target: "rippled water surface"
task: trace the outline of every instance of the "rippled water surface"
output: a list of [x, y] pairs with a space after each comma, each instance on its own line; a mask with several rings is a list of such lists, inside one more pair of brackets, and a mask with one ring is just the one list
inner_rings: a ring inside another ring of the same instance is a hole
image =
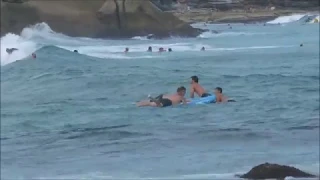
[[[2, 58], [1, 77], [1, 177], [5, 179], [28, 178], [142, 178], [146, 177], [161, 178], [230, 178], [235, 174], [247, 171], [253, 166], [266, 161], [292, 165], [319, 175], [319, 25], [293, 23], [281, 26], [273, 25], [268, 26], [235, 24], [231, 30], [225, 25], [209, 25], [208, 28], [217, 30], [219, 34], [207, 33], [198, 38], [187, 39], [177, 38], [162, 40], [150, 40], [136, 39], [120, 41], [65, 37], [58, 34], [52, 37], [37, 35], [26, 37], [20, 45], [27, 42], [38, 48], [36, 61], [28, 57], [21, 61], [13, 62]], [[148, 94], [173, 93], [179, 85], [188, 87], [191, 75], [198, 75], [203, 86], [211, 93], [216, 86], [222, 87], [226, 95], [235, 99], [236, 103], [170, 107], [166, 108], [137, 108], [134, 103], [146, 98]], [[173, 53], [146, 53], [147, 46], [173, 48]], [[127, 54], [122, 53], [126, 46], [132, 51]], [[199, 51], [202, 46], [208, 49], [204, 52]], [[68, 50], [79, 49], [79, 54]]]

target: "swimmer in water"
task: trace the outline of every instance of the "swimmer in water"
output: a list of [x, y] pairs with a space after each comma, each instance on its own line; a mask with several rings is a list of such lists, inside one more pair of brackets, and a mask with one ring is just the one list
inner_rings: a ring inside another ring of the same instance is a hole
[[16, 48], [6, 48], [6, 52], [9, 54], [11, 54], [15, 51], [19, 49]]
[[172, 49], [170, 48], [169, 47], [168, 52], [172, 52]]
[[36, 54], [35, 53], [31, 53], [33, 54], [31, 55], [33, 59], [36, 59]]
[[159, 95], [158, 97], [154, 98], [150, 98], [150, 100], [142, 101], [137, 103], [137, 106], [140, 107], [148, 106], [155, 107], [165, 107], [175, 105], [177, 105], [181, 103], [181, 102], [186, 105], [187, 101], [184, 96], [185, 96], [186, 92], [186, 88], [182, 86], [178, 88], [175, 94], [167, 95]]
[[74, 50], [73, 52], [78, 53], [78, 50]]
[[203, 47], [202, 46], [201, 51], [205, 51], [205, 47]]
[[128, 47], [124, 49], [126, 50], [123, 52], [128, 53], [129, 52], [129, 48]]
[[303, 44], [300, 44], [300, 47], [303, 47]]
[[237, 102], [234, 100], [230, 99], [229, 100], [227, 96], [224, 96], [222, 92], [223, 92], [221, 87], [216, 87], [214, 91], [214, 92], [216, 96], [216, 101], [217, 103], [222, 102]]
[[204, 97], [211, 96], [211, 94], [207, 93], [203, 87], [199, 84], [199, 80], [197, 76], [191, 76], [190, 89], [190, 97], [193, 98], [194, 98], [194, 93], [195, 93], [200, 97]]
[[152, 48], [153, 47], [149, 46], [147, 52], [152, 52]]
[[160, 49], [159, 47], [159, 52], [165, 52], [165, 50], [162, 46]]

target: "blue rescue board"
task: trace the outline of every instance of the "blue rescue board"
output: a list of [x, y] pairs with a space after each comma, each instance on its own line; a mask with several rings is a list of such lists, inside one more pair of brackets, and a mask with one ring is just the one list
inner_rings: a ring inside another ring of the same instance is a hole
[[216, 96], [214, 95], [210, 95], [212, 96], [209, 96], [201, 98], [195, 98], [191, 100], [192, 101], [187, 104], [191, 105], [204, 104], [206, 104], [215, 103], [216, 101]]

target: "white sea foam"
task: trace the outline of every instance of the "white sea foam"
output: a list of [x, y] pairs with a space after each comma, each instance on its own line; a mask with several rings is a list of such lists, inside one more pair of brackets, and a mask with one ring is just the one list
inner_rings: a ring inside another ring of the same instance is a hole
[[[20, 60], [26, 57], [31, 55], [37, 48], [40, 48], [36, 43], [30, 40], [25, 39], [20, 37], [20, 36], [10, 33], [1, 38], [1, 66], [11, 63], [17, 60]], [[19, 49], [15, 51], [11, 54], [10, 55], [6, 53], [6, 48], [15, 48]]]
[[290, 23], [302, 20], [303, 19], [308, 17], [317, 16], [319, 19], [319, 15], [314, 13], [308, 13], [304, 14], [294, 14], [286, 16], [281, 16], [271, 21], [267, 22], [269, 24], [283, 24]]
[[230, 37], [239, 36], [247, 36], [262, 35], [266, 35], [269, 33], [258, 33], [242, 32], [216, 32], [208, 31], [203, 33], [198, 36], [200, 38], [206, 38], [223, 37], [227, 37], [232, 36]]
[[[11, 63], [18, 60], [24, 59], [32, 54], [32, 53], [45, 46], [56, 46], [70, 51], [77, 50], [80, 54], [107, 59], [130, 59], [153, 58], [163, 57], [163, 53], [158, 53], [158, 49], [162, 47], [165, 49], [172, 48], [174, 52], [193, 52], [200, 51], [201, 47], [205, 47], [207, 51], [234, 51], [246, 49], [251, 50], [256, 49], [281, 48], [281, 46], [260, 46], [246, 47], [226, 48], [213, 46], [206, 43], [200, 42], [188, 41], [183, 39], [173, 38], [167, 41], [151, 40], [147, 40], [147, 37], [134, 37], [135, 42], [132, 44], [132, 40], [122, 41], [100, 39], [96, 39], [80, 37], [70, 37], [60, 33], [55, 32], [45, 23], [40, 23], [33, 26], [27, 27], [23, 29], [20, 35], [9, 33], [1, 38], [1, 66]], [[242, 32], [217, 32], [219, 33], [206, 32], [199, 36], [201, 38], [209, 38], [233, 36], [250, 36], [258, 33]], [[6, 52], [6, 48], [17, 48], [18, 50], [9, 55]], [[150, 45], [153, 49], [154, 53], [147, 53], [146, 51]], [[129, 53], [124, 53], [125, 48], [130, 48]]]

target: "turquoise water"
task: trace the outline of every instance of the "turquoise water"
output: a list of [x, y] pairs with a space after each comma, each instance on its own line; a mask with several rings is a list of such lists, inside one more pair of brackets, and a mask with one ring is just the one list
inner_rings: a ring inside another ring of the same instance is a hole
[[[145, 40], [142, 36], [129, 40], [117, 41], [81, 38], [73, 38], [39, 29], [27, 29], [19, 37], [11, 34], [1, 39], [1, 43], [9, 42], [8, 38], [15, 39], [20, 49], [26, 48], [14, 56], [23, 56], [31, 50], [36, 49], [37, 59], [32, 59], [28, 56], [19, 61], [1, 56], [1, 179], [60, 178], [78, 179], [83, 178], [101, 179], [112, 178], [186, 178], [231, 179], [236, 173], [241, 173], [260, 163], [271, 162], [292, 165], [319, 175], [319, 24], [289, 23], [281, 26], [256, 24], [249, 25], [233, 24], [230, 30], [227, 25], [209, 25], [205, 28], [217, 30], [219, 34], [205, 33], [199, 38], [174, 38], [163, 40]], [[173, 93], [181, 84], [188, 88], [191, 75], [197, 75], [200, 79], [200, 83], [211, 93], [216, 86], [222, 87], [226, 95], [236, 100], [236, 103], [216, 104], [193, 106], [181, 106], [165, 108], [137, 108], [134, 103], [146, 98], [148, 94]], [[149, 53], [145, 52], [149, 45], [155, 49], [161, 47], [174, 49], [172, 53]], [[132, 51], [127, 54], [122, 53], [126, 46]], [[203, 45], [208, 50], [204, 52], [199, 51]], [[71, 52], [76, 48], [80, 54]]]

